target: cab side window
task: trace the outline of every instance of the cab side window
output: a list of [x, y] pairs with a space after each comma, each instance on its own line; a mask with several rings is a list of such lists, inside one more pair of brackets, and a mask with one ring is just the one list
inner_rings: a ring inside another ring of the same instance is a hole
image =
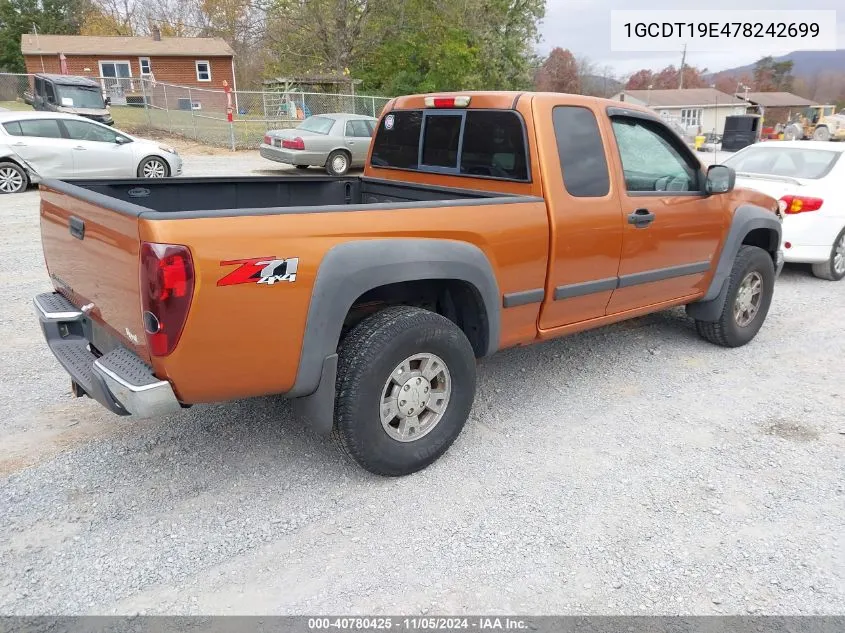
[[699, 191], [698, 169], [689, 163], [672, 141], [668, 132], [656, 123], [633, 118], [614, 117], [612, 126], [621, 160], [627, 189], [630, 192], [660, 192], [667, 193]]
[[553, 109], [553, 124], [565, 188], [574, 197], [602, 197], [608, 194], [610, 185], [606, 156], [595, 115], [587, 108], [575, 106], [558, 106]]
[[45, 82], [46, 99], [50, 103], [56, 103], [56, 97], [54, 87], [51, 83]]

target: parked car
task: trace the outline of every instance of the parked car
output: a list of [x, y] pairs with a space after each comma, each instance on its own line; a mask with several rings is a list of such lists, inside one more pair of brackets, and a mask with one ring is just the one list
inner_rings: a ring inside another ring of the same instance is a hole
[[12, 111], [0, 113], [0, 193], [15, 193], [25, 190], [29, 184], [50, 178], [160, 178], [179, 175], [182, 170], [182, 159], [172, 147], [130, 135], [105, 125], [75, 115], [47, 112], [21, 112]]
[[294, 410], [320, 433], [333, 430], [344, 450], [365, 469], [383, 475], [404, 475], [428, 466], [444, 453], [463, 429], [475, 397], [477, 360], [505, 348], [542, 341], [684, 304], [703, 339], [734, 348], [751, 342], [765, 321], [779, 268], [781, 223], [774, 198], [749, 190], [734, 190], [734, 170], [717, 164], [704, 169], [693, 151], [647, 108], [589, 97], [552, 93], [473, 93], [400, 97], [390, 103], [379, 122], [363, 177], [202, 178], [145, 184], [140, 198], [124, 182], [48, 180], [41, 187], [41, 232], [45, 261], [54, 290], [34, 298], [48, 346], [71, 376], [75, 395], [87, 394], [116, 414], [150, 416], [178, 412], [182, 406], [279, 393], [293, 400]]
[[295, 129], [272, 130], [267, 132], [260, 147], [261, 156], [270, 160], [292, 165], [302, 169], [314, 166], [324, 167], [329, 174], [337, 176], [345, 175], [350, 168], [364, 165], [377, 119], [369, 116], [339, 113], [317, 115], [306, 118]]
[[744, 149], [727, 159], [724, 163], [736, 169], [738, 185], [754, 189], [778, 199], [785, 218], [783, 225], [783, 250], [786, 262], [811, 263], [814, 276], [830, 280], [845, 279], [845, 191], [842, 184], [845, 180], [845, 145], [820, 141], [785, 141], [758, 144]]
[[95, 80], [84, 77], [68, 75], [39, 73], [33, 76], [33, 91], [25, 93], [24, 98], [25, 102], [33, 106], [34, 110], [76, 114], [107, 125], [111, 125], [115, 122], [108, 108], [109, 99], [104, 97], [101, 85]]

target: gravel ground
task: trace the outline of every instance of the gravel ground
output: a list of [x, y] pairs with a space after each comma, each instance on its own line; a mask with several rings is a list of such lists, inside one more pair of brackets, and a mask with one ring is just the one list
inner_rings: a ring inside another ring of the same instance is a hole
[[[802, 267], [784, 270], [767, 323], [754, 343], [737, 350], [720, 349], [698, 339], [680, 309], [533, 347], [505, 351], [480, 364], [477, 402], [464, 432], [448, 454], [427, 470], [398, 481], [373, 477], [346, 462], [330, 442], [314, 436], [292, 418], [286, 402], [268, 398], [193, 408], [177, 416], [149, 421], [116, 418], [88, 400], [71, 399], [68, 380], [43, 343], [29, 301], [48, 286], [39, 241], [36, 192], [3, 198], [0, 243], [6, 266], [0, 274], [0, 334], [4, 341], [0, 406], [0, 614], [221, 613], [338, 613], [841, 614], [845, 600], [845, 459], [845, 340], [841, 316], [845, 311], [845, 285], [815, 280]], [[255, 153], [186, 157], [186, 174], [243, 173], [268, 167]]]

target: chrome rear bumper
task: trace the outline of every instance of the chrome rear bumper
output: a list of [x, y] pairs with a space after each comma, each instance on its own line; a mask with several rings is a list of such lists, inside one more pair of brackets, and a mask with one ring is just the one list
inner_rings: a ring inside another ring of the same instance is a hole
[[92, 350], [89, 339], [92, 324], [86, 315], [63, 296], [57, 293], [45, 293], [34, 297], [34, 304], [47, 344], [60, 363], [70, 375], [76, 395], [87, 395], [117, 415], [134, 415], [140, 417], [154, 417], [176, 412], [182, 409], [169, 382], [156, 378], [148, 365], [135, 354], [124, 347], [118, 347], [101, 356], [96, 355]]

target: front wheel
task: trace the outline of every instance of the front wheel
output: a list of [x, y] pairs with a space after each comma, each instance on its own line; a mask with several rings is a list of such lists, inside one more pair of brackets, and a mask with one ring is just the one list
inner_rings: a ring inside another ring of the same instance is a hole
[[328, 173], [333, 176], [343, 176], [348, 172], [350, 165], [350, 157], [344, 150], [336, 150], [331, 152], [326, 162], [325, 167]]
[[382, 310], [359, 323], [345, 338], [340, 346], [336, 391], [334, 436], [344, 451], [363, 468], [375, 474], [390, 476], [407, 475], [425, 468], [439, 458], [459, 435], [466, 421], [474, 399], [476, 380], [475, 355], [465, 335], [454, 323], [439, 314], [410, 306], [397, 306]]
[[23, 191], [27, 188], [28, 182], [28, 178], [26, 173], [21, 167], [14, 163], [10, 162], [0, 162], [0, 194], [5, 194], [18, 193]]
[[838, 281], [845, 278], [845, 229], [843, 229], [836, 238], [834, 242], [829, 260], [825, 262], [813, 264], [812, 269], [814, 276], [831, 281]]
[[742, 245], [738, 252], [728, 282], [728, 289], [725, 304], [718, 320], [714, 322], [696, 321], [696, 327], [700, 336], [717, 345], [728, 347], [738, 347], [746, 344], [754, 338], [760, 329], [766, 317], [772, 300], [775, 278], [775, 270], [771, 256], [764, 250], [756, 246]]
[[162, 158], [153, 156], [144, 159], [140, 164], [137, 171], [138, 178], [163, 178], [168, 177], [170, 172], [168, 163]]

